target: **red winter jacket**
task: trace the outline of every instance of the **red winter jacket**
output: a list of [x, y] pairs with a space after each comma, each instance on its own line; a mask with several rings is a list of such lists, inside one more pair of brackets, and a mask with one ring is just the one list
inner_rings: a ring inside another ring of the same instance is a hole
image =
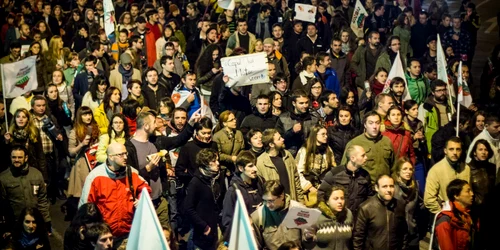
[[416, 157], [413, 146], [413, 142], [410, 130], [405, 128], [406, 124], [402, 122], [400, 126], [398, 127], [393, 126], [389, 120], [386, 120], [384, 123], [385, 130], [382, 131], [382, 135], [386, 136], [391, 140], [396, 158], [407, 156], [411, 161], [413, 165], [416, 163]]
[[[470, 214], [469, 215], [470, 210], [464, 208], [457, 202], [449, 203], [451, 206], [451, 211], [443, 211], [437, 216], [437, 220], [435, 228], [435, 233], [439, 246], [441, 250], [466, 250], [471, 249], [471, 233], [474, 227]], [[457, 213], [461, 218], [456, 217]]]
[[[101, 164], [90, 172], [85, 181], [79, 204], [79, 207], [85, 203], [95, 203], [99, 209], [103, 216], [104, 221], [110, 226], [113, 236], [117, 237], [126, 236], [130, 231], [134, 214], [134, 209], [132, 193], [130, 191], [128, 179], [125, 171], [118, 173], [114, 172], [108, 168], [106, 164]], [[139, 195], [144, 187], [151, 193], [151, 189], [147, 183], [138, 173], [133, 167], [132, 170], [132, 180], [134, 191], [136, 195], [136, 199], [139, 199]]]

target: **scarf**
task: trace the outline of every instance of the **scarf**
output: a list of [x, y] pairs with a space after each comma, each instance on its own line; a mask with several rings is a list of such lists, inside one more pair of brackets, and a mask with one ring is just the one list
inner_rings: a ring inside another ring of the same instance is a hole
[[301, 82], [304, 85], [306, 85], [309, 79], [311, 79], [315, 77], [314, 73], [308, 73], [308, 72], [304, 70], [300, 72], [299, 75]]
[[[257, 15], [256, 25], [256, 29], [255, 30], [257, 35], [261, 38], [267, 38], [271, 36], [269, 30], [269, 17], [264, 18], [266, 19], [261, 19], [260, 13], [259, 15]], [[262, 27], [262, 24], [264, 24], [264, 27]], [[261, 29], [264, 28], [264, 31]]]
[[402, 195], [403, 199], [407, 202], [414, 200], [417, 194], [416, 189], [415, 181], [413, 180], [411, 180], [410, 185], [407, 185], [406, 182], [401, 179], [402, 178], [398, 176], [396, 180], [398, 184], [402, 191]]
[[39, 239], [39, 237], [35, 234], [28, 234], [23, 230], [21, 237], [19, 240], [19, 242], [23, 247], [23, 249], [26, 249], [32, 247]]
[[123, 68], [122, 64], [119, 64], [118, 70], [119, 72], [122, 76], [122, 84], [124, 84], [126, 86], [132, 79], [133, 72], [133, 68], [132, 68], [129, 70], [128, 71]]
[[383, 90], [385, 85], [384, 84], [379, 82], [378, 80], [374, 80], [371, 85], [372, 90], [375, 95], [377, 95], [381, 93], [382, 93]]
[[283, 221], [288, 211], [288, 210], [290, 203], [290, 198], [289, 196], [285, 194], [285, 205], [282, 209], [273, 211], [269, 210], [268, 206], [263, 206], [263, 223], [264, 228], [271, 227], [276, 227], [280, 225]]
[[455, 201], [452, 204], [452, 208], [453, 214], [456, 216], [451, 216], [451, 221], [450, 223], [453, 227], [457, 228], [461, 228], [469, 232], [470, 232], [472, 225], [473, 227], [473, 222], [470, 215], [470, 209], [468, 208], [464, 208], [459, 202]]
[[96, 91], [97, 102], [100, 104], [104, 97], [105, 93], [105, 92], [102, 93], [98, 91]]
[[206, 179], [210, 181], [210, 187], [212, 191], [214, 201], [216, 204], [221, 195], [221, 187], [219, 181], [218, 183], [220, 172], [221, 171], [214, 171], [207, 169], [206, 170], [204, 166], [200, 167], [199, 166], [200, 175], [201, 173], [201, 178]]

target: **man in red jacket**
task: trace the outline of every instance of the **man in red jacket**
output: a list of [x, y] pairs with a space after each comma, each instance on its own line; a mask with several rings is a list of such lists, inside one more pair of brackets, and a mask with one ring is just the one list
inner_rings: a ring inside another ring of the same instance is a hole
[[135, 207], [138, 203], [139, 198], [138, 196], [143, 188], [147, 188], [148, 192], [151, 193], [151, 189], [143, 178], [139, 176], [137, 170], [127, 165], [127, 156], [128, 154], [124, 145], [117, 143], [112, 143], [108, 146], [107, 153], [107, 163], [104, 163], [93, 169], [86, 179], [80, 200], [79, 207], [85, 203], [95, 203], [103, 216], [104, 221], [110, 226], [117, 245], [124, 239], [127, 238], [131, 228]]

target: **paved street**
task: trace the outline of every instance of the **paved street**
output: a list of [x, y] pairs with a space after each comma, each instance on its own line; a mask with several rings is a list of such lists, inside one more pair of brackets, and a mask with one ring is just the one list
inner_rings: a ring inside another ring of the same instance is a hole
[[[495, 45], [499, 42], [499, 35], [496, 17], [498, 11], [500, 11], [500, 0], [476, 0], [474, 1], [477, 5], [478, 11], [481, 17], [481, 28], [478, 34], [478, 43], [472, 69], [472, 75], [474, 79], [474, 85], [469, 86], [474, 98], [478, 98], [479, 92], [479, 81], [484, 64], [485, 66], [486, 59]], [[51, 211], [53, 230], [53, 234], [50, 240], [51, 242], [52, 249], [63, 249], [63, 237], [65, 229], [69, 226], [69, 222], [64, 222], [64, 216], [61, 212], [60, 207], [63, 203], [62, 201], [58, 201], [56, 204], [51, 206]], [[448, 0], [451, 14], [458, 10], [461, 0]], [[428, 249], [428, 238], [421, 243], [421, 250]], [[425, 10], [430, 3], [430, 0], [425, 0], [424, 5]]]

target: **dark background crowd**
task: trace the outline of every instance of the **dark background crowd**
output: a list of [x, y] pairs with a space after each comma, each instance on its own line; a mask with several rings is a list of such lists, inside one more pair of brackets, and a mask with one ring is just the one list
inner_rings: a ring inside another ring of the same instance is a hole
[[[494, 46], [488, 59], [476, 57], [481, 19], [476, 7], [477, 1], [462, 0], [458, 9], [451, 10], [445, 0], [361, 0], [368, 14], [363, 21], [362, 36], [350, 28], [356, 2], [352, 0], [279, 1], [275, 0], [235, 0], [235, 10], [222, 9], [215, 0], [185, 1], [112, 0], [114, 29], [109, 33], [104, 29], [107, 15], [102, 0], [4, 1], [0, 5], [0, 65], [17, 62], [31, 56], [36, 58], [37, 88], [17, 97], [0, 100], [0, 158], [5, 161], [0, 168], [0, 248], [5, 249], [52, 249], [53, 228], [50, 207], [57, 203], [69, 224], [64, 234], [64, 249], [125, 249], [142, 188], [149, 192], [165, 237], [171, 249], [226, 249], [230, 242], [237, 188], [242, 192], [258, 249], [418, 249], [424, 239], [437, 249], [495, 249], [495, 227], [500, 220], [497, 209], [500, 156], [500, 44]], [[269, 82], [245, 86], [233, 85], [221, 66], [221, 58], [261, 52], [266, 54]], [[291, 207], [318, 208], [322, 215], [312, 227], [301, 229], [286, 227], [283, 222]], [[312, 4], [317, 8], [315, 23], [295, 19], [294, 3]], [[387, 79], [396, 59], [403, 65], [404, 75]], [[437, 72], [438, 46], [442, 46], [447, 72]], [[471, 103], [457, 102], [461, 92], [475, 96]], [[485, 65], [481, 73], [471, 70], [478, 62]], [[459, 78], [470, 87], [460, 85]]]

